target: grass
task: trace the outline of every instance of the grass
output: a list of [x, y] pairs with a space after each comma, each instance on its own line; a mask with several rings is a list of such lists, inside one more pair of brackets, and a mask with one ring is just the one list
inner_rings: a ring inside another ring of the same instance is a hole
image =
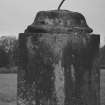
[[17, 87], [17, 75], [15, 74], [0, 74], [0, 105], [16, 105], [16, 101]]

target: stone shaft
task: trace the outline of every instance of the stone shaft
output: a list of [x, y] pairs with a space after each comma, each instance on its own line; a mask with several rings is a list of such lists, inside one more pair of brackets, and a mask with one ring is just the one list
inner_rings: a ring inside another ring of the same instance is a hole
[[[32, 33], [26, 33], [20, 34], [19, 39], [19, 66], [22, 70], [18, 72], [18, 78], [22, 78], [25, 80], [25, 84], [31, 84], [29, 85], [35, 84], [34, 100], [36, 104], [37, 105], [99, 105], [100, 101], [99, 95], [100, 83], [99, 79], [100, 77], [98, 65], [98, 56], [100, 39], [99, 35], [90, 34], [72, 32], [68, 34], [64, 33]], [[23, 70], [24, 75], [20, 75]]]

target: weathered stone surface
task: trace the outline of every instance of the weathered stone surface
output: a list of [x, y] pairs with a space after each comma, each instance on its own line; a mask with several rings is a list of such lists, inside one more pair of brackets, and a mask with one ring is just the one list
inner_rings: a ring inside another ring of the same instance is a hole
[[[32, 94], [33, 96], [32, 100], [27, 100], [32, 102], [35, 103], [31, 105], [99, 105], [99, 90], [100, 84], [99, 80], [98, 57], [100, 39], [99, 35], [91, 34], [89, 34], [92, 30], [87, 26], [83, 16], [77, 13], [74, 13], [66, 11], [60, 11], [62, 10], [58, 11], [42, 12], [37, 15], [37, 16], [33, 24], [33, 26], [29, 26], [25, 32], [19, 35], [19, 49], [20, 55], [19, 62], [20, 60], [19, 65], [20, 69], [22, 69], [19, 73], [18, 78], [23, 78], [18, 81], [25, 80], [24, 85], [25, 83], [24, 88], [26, 88], [26, 91], [30, 91], [31, 88], [34, 83], [34, 92], [31, 93], [30, 98]], [[25, 94], [23, 91], [23, 96], [21, 97], [21, 85], [17, 86], [20, 88], [18, 96], [24, 99]], [[62, 22], [63, 22], [61, 26], [60, 23], [56, 24], [55, 20], [61, 18]], [[48, 18], [48, 24], [44, 24], [39, 21], [41, 20], [46, 21], [46, 18]], [[65, 24], [67, 20], [71, 22], [69, 25]], [[82, 18], [85, 23], [81, 22]], [[57, 28], [54, 27], [59, 27], [59, 31]], [[65, 30], [66, 28], [71, 30]], [[23, 75], [21, 75], [21, 74], [23, 70]], [[26, 104], [29, 105], [31, 104]]]
[[48, 32], [63, 33], [68, 33], [72, 31], [78, 30], [79, 31], [90, 33], [93, 31], [89, 26], [88, 28], [88, 26], [85, 19], [83, 15], [79, 13], [66, 10], [59, 10], [61, 11], [56, 10], [52, 10], [50, 11], [42, 11], [38, 12], [38, 13], [33, 23], [34, 24], [29, 25], [27, 29], [24, 31], [27, 33], [34, 33], [41, 32], [39, 33], [43, 32], [41, 33], [45, 32], [43, 33]]

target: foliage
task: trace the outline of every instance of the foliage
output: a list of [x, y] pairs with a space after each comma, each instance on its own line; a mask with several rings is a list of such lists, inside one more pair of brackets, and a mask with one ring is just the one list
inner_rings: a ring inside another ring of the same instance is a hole
[[18, 68], [16, 67], [6, 68], [8, 67], [1, 67], [0, 69], [0, 73], [17, 73]]
[[16, 66], [15, 61], [16, 52], [18, 44], [18, 39], [17, 41], [16, 37], [5, 36], [1, 36], [3, 37], [0, 37], [0, 64], [3, 64], [0, 66], [6, 68], [4, 69], [0, 69], [1, 71], [0, 72], [6, 72], [4, 73], [9, 72], [15, 72], [18, 70], [12, 68]]
[[5, 66], [7, 66], [9, 62], [8, 53], [5, 52], [3, 48], [4, 47], [0, 47], [0, 67]]
[[102, 68], [105, 68], [105, 46], [101, 48], [100, 51], [100, 64]]

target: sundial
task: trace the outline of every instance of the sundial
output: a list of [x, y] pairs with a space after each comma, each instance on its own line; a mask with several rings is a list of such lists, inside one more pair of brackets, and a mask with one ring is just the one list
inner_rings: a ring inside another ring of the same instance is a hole
[[39, 11], [36, 16], [32, 24], [31, 24], [25, 29], [24, 33], [20, 33], [19, 36], [19, 66], [20, 70], [18, 72], [18, 79], [19, 77], [18, 86], [18, 95], [19, 99], [18, 102], [22, 102], [27, 103], [29, 103], [25, 105], [99, 105], [100, 102], [99, 97], [100, 92], [99, 88], [100, 82], [100, 78], [98, 66], [98, 59], [100, 39], [100, 36], [92, 33], [94, 31], [88, 25], [84, 16], [80, 13], [72, 11], [60, 9], [65, 0], [62, 0], [62, 1], [56, 10], [43, 11]]

